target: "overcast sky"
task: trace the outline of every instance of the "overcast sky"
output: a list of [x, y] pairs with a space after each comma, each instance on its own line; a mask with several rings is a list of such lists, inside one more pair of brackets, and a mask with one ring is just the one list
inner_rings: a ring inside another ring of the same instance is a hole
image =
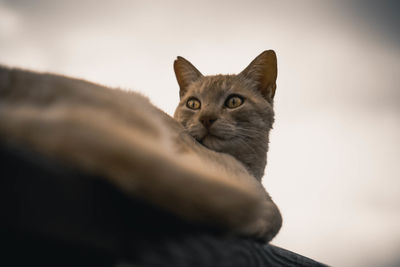
[[0, 64], [63, 74], [82, 78], [106, 85], [141, 92], [149, 97], [155, 105], [172, 114], [178, 101], [178, 88], [172, 68], [173, 60], [179, 55], [189, 59], [203, 74], [238, 73], [255, 57], [265, 49], [274, 49], [278, 57], [278, 84], [275, 98], [276, 120], [271, 139], [271, 146], [264, 184], [282, 211], [285, 225], [273, 243], [335, 266], [394, 266], [400, 264], [400, 65], [399, 4], [395, 1], [189, 1], [110, 1], [0, 0]]

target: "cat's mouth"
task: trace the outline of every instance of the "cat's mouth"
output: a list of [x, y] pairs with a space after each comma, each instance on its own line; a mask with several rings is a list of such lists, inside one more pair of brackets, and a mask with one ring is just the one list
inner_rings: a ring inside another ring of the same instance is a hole
[[219, 148], [221, 144], [221, 142], [223, 142], [228, 139], [227, 136], [224, 136], [215, 132], [215, 131], [203, 129], [200, 131], [189, 131], [189, 134], [198, 142], [202, 145], [210, 149], [215, 150]]
[[203, 145], [210, 148], [215, 141], [221, 141], [225, 139], [221, 137], [210, 133], [208, 133], [206, 134], [200, 138], [196, 138], [197, 141]]

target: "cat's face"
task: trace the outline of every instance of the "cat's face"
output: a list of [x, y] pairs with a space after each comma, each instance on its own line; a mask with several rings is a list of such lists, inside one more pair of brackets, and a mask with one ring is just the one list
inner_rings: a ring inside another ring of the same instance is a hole
[[[179, 58], [175, 63], [175, 70], [180, 88], [180, 102], [174, 116], [194, 138], [206, 147], [213, 150], [230, 154], [235, 157], [247, 166], [255, 176], [262, 176], [265, 165], [268, 146], [268, 134], [273, 122], [273, 116], [272, 101], [275, 89], [276, 72], [270, 75], [271, 64], [275, 64], [276, 70], [276, 60], [274, 52], [266, 51], [257, 58], [239, 75], [227, 75], [203, 76], [196, 68], [183, 58]], [[273, 79], [264, 79], [268, 74]]]
[[258, 137], [270, 129], [271, 125], [272, 107], [251, 85], [238, 77], [234, 75], [220, 75], [214, 76], [202, 77], [198, 80], [192, 83], [185, 94], [182, 98], [175, 113], [175, 117], [188, 131], [193, 137], [205, 146], [213, 150], [223, 152], [227, 152], [238, 146], [242, 147], [250, 139]]

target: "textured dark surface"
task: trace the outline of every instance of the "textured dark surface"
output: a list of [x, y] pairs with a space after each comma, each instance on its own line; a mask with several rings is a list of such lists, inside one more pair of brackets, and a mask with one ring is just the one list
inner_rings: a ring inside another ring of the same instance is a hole
[[1, 174], [0, 201], [2, 218], [0, 224], [2, 245], [4, 256], [0, 257], [0, 266], [178, 266], [324, 266], [314, 261], [284, 249], [250, 240], [222, 236], [217, 229], [206, 228], [187, 223], [170, 214], [136, 199], [129, 198], [103, 179], [83, 174], [31, 152], [12, 146], [0, 145]]

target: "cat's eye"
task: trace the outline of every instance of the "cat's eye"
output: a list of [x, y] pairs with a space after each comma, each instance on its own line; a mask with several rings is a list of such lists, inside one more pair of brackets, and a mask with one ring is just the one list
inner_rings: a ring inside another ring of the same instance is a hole
[[194, 98], [190, 98], [190, 100], [189, 98], [186, 104], [187, 107], [194, 110], [200, 109], [201, 105], [200, 101], [198, 99]]
[[242, 97], [237, 95], [230, 95], [225, 102], [225, 106], [232, 109], [235, 108], [236, 108], [242, 105], [244, 101]]

